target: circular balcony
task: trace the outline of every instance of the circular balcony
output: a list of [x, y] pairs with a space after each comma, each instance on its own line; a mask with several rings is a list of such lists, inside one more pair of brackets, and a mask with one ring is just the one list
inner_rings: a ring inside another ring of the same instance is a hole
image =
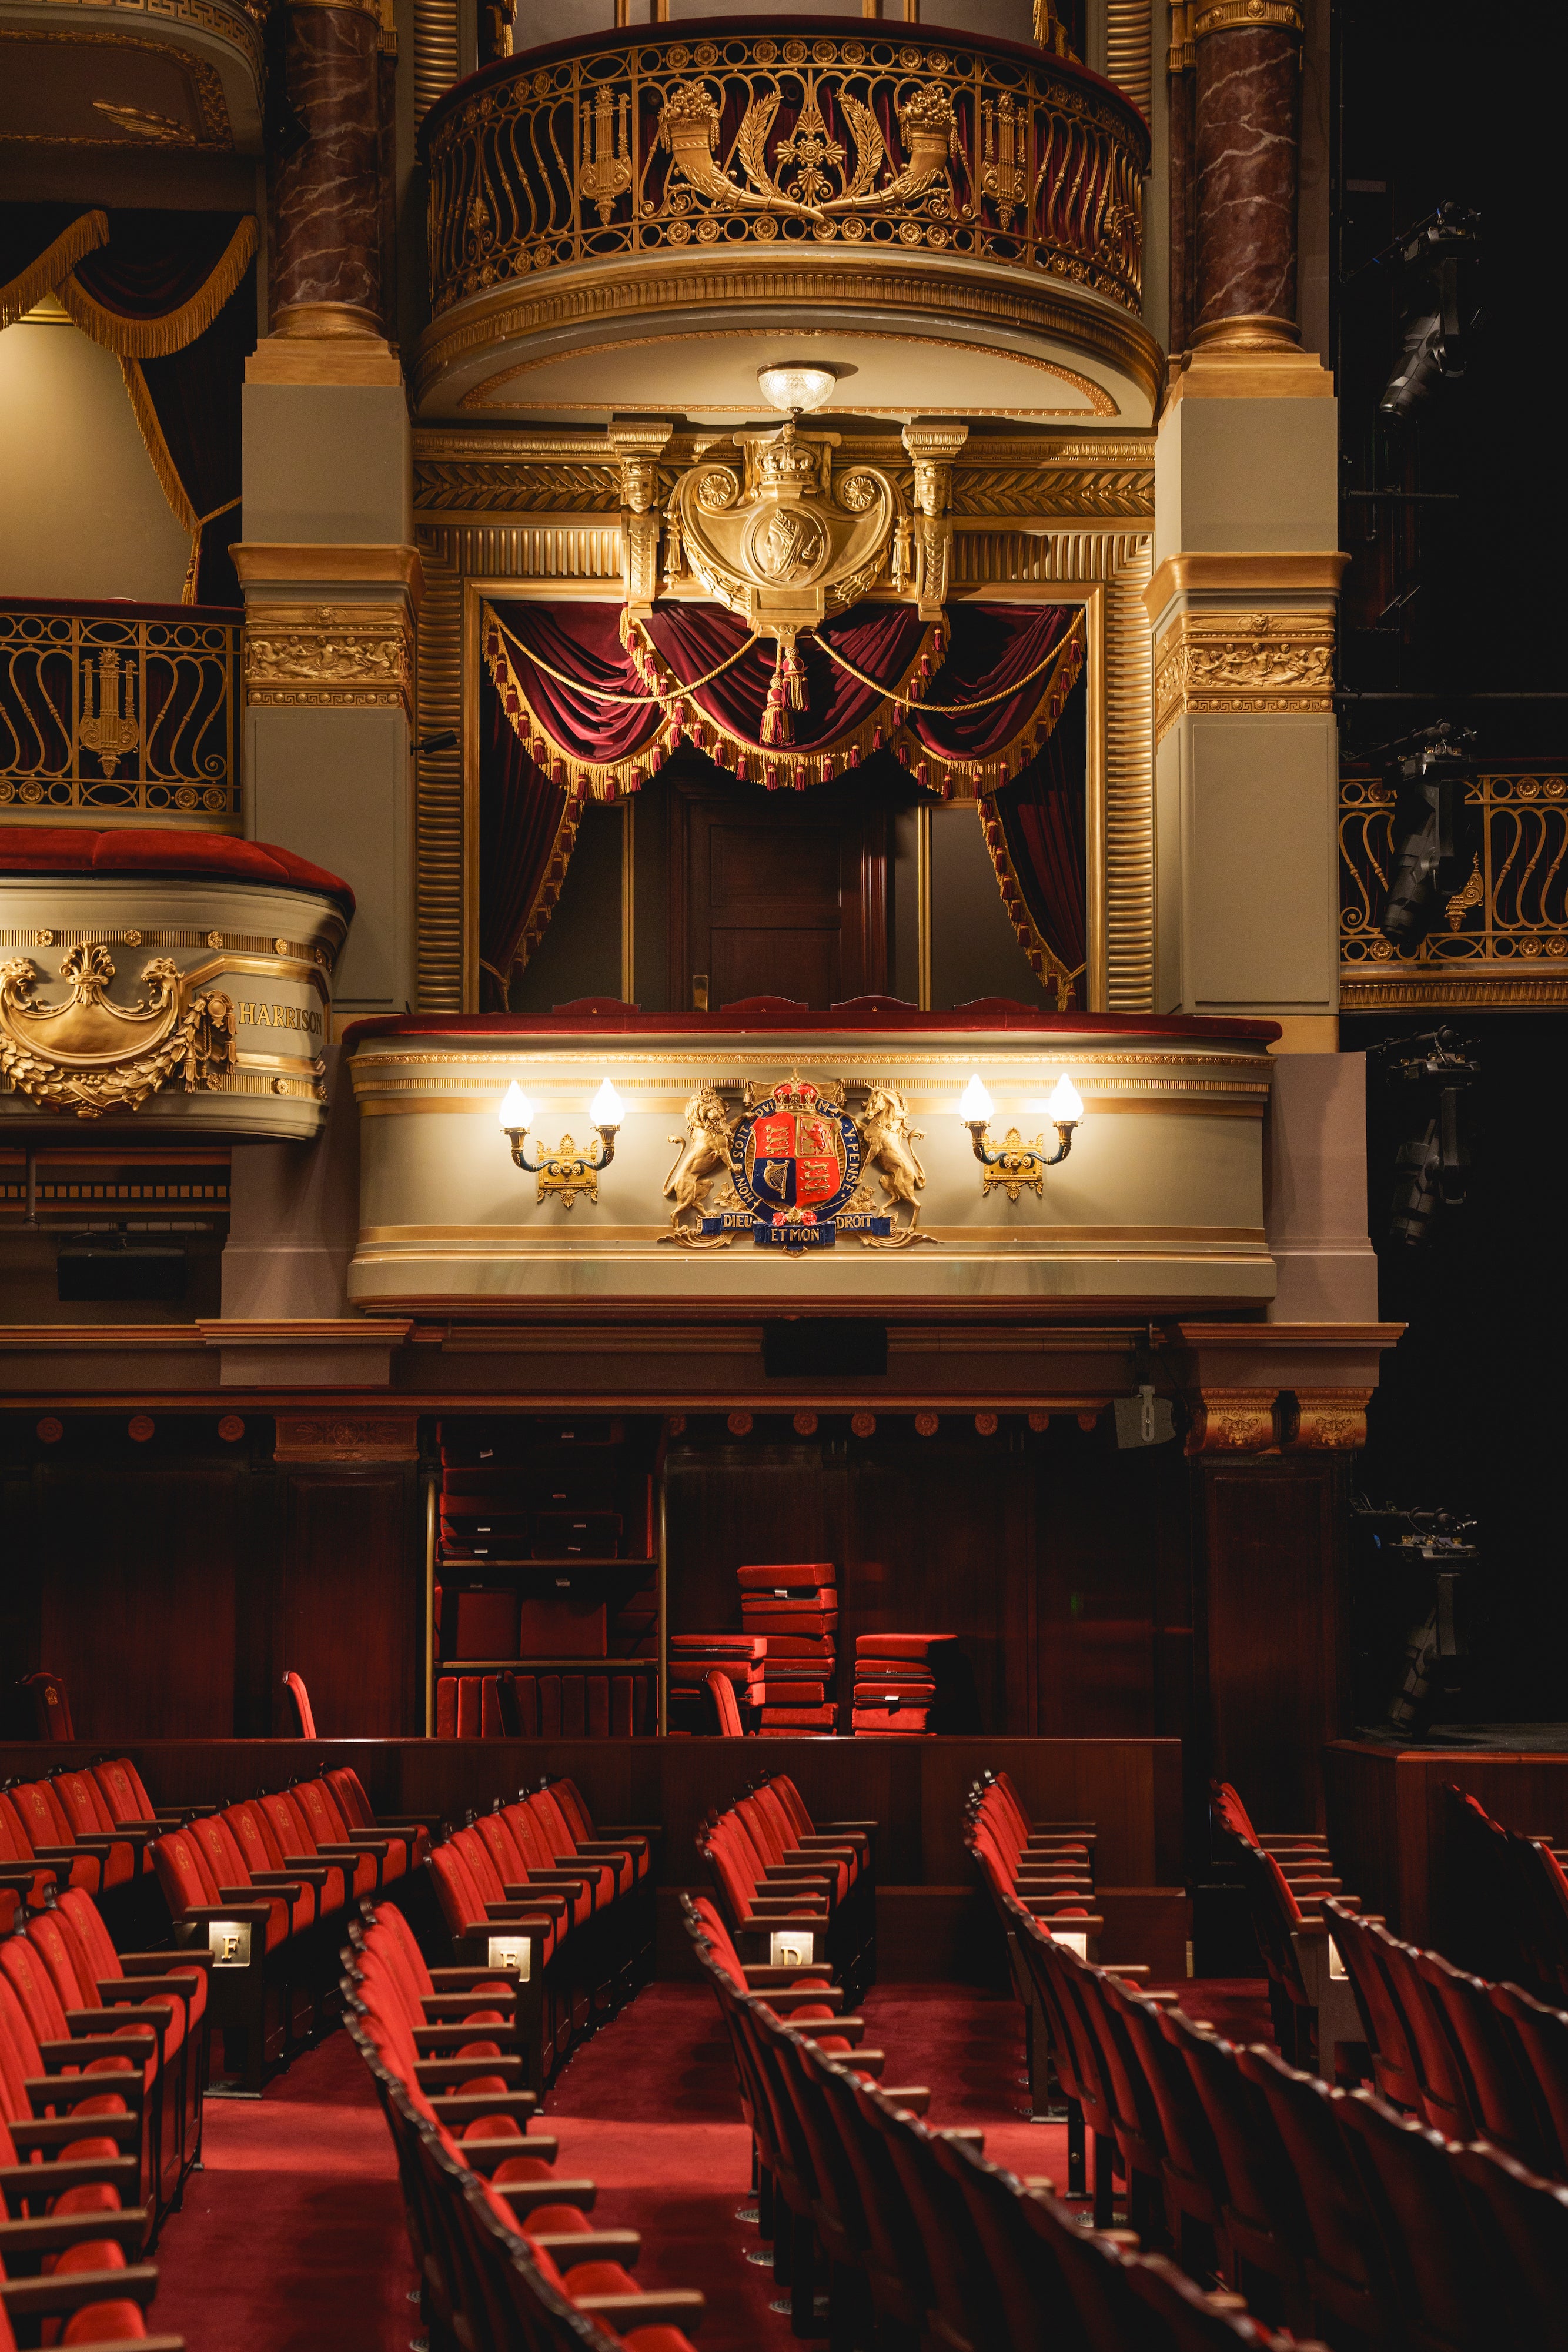
[[757, 367], [778, 358], [820, 358], [839, 378], [827, 415], [898, 418], [933, 412], [1083, 426], [1149, 423], [1164, 362], [1140, 317], [1141, 182], [1150, 152], [1143, 117], [1113, 87], [1078, 64], [1025, 45], [824, 16], [654, 26], [557, 43], [487, 68], [455, 88], [426, 117], [420, 135], [429, 176], [430, 323], [417, 351], [415, 393], [425, 418], [582, 425], [630, 408], [730, 425], [758, 415]]
[[132, 1132], [195, 1142], [311, 1139], [325, 1123], [328, 1101], [324, 1045], [330, 1036], [331, 975], [354, 909], [349, 885], [286, 850], [212, 835], [152, 828], [96, 832], [78, 827], [0, 826], [0, 1137], [124, 1142]]

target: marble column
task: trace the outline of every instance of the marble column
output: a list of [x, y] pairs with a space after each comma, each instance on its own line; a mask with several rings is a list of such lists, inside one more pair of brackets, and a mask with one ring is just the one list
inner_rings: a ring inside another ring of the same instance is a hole
[[1297, 199], [1302, 16], [1293, 0], [1212, 0], [1193, 12], [1196, 274], [1190, 342], [1266, 349], [1299, 341], [1296, 313]]
[[290, 0], [287, 15], [286, 49], [287, 98], [308, 135], [274, 163], [270, 198], [272, 241], [269, 277], [272, 333], [287, 337], [378, 337], [382, 333], [381, 28], [379, 10], [335, 0]]

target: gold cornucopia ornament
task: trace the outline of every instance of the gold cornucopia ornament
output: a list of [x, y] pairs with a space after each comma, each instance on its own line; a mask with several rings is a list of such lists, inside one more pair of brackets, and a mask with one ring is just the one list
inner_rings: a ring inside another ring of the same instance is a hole
[[177, 965], [169, 957], [152, 957], [140, 975], [148, 994], [128, 1007], [114, 1003], [106, 992], [116, 971], [107, 948], [98, 942], [71, 946], [58, 968], [70, 991], [59, 1003], [45, 1003], [34, 993], [42, 975], [31, 957], [16, 956], [0, 964], [0, 1081], [41, 1108], [90, 1119], [114, 1110], [134, 1110], [172, 1079], [182, 1080], [187, 1091], [215, 1085], [235, 1072], [236, 1053], [235, 1009], [223, 991], [191, 992]]

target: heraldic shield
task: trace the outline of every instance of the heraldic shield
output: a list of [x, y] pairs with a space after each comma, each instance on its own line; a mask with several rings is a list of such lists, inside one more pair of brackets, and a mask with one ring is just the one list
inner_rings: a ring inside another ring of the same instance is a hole
[[887, 1220], [868, 1217], [862, 1209], [846, 1216], [860, 1183], [864, 1149], [857, 1123], [841, 1104], [807, 1079], [793, 1076], [775, 1084], [768, 1096], [747, 1109], [736, 1125], [731, 1150], [733, 1181], [740, 1209], [702, 1221], [705, 1234], [750, 1230], [758, 1245], [796, 1249], [832, 1246], [841, 1223], [858, 1232], [887, 1232]]

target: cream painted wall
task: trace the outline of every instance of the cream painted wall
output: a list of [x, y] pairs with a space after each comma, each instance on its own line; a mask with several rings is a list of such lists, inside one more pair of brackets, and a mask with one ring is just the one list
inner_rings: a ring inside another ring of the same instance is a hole
[[69, 323], [40, 325], [23, 320], [0, 333], [0, 594], [57, 598], [111, 597], [177, 604], [189, 562], [190, 541], [172, 515], [147, 454], [124, 387], [119, 362]]

